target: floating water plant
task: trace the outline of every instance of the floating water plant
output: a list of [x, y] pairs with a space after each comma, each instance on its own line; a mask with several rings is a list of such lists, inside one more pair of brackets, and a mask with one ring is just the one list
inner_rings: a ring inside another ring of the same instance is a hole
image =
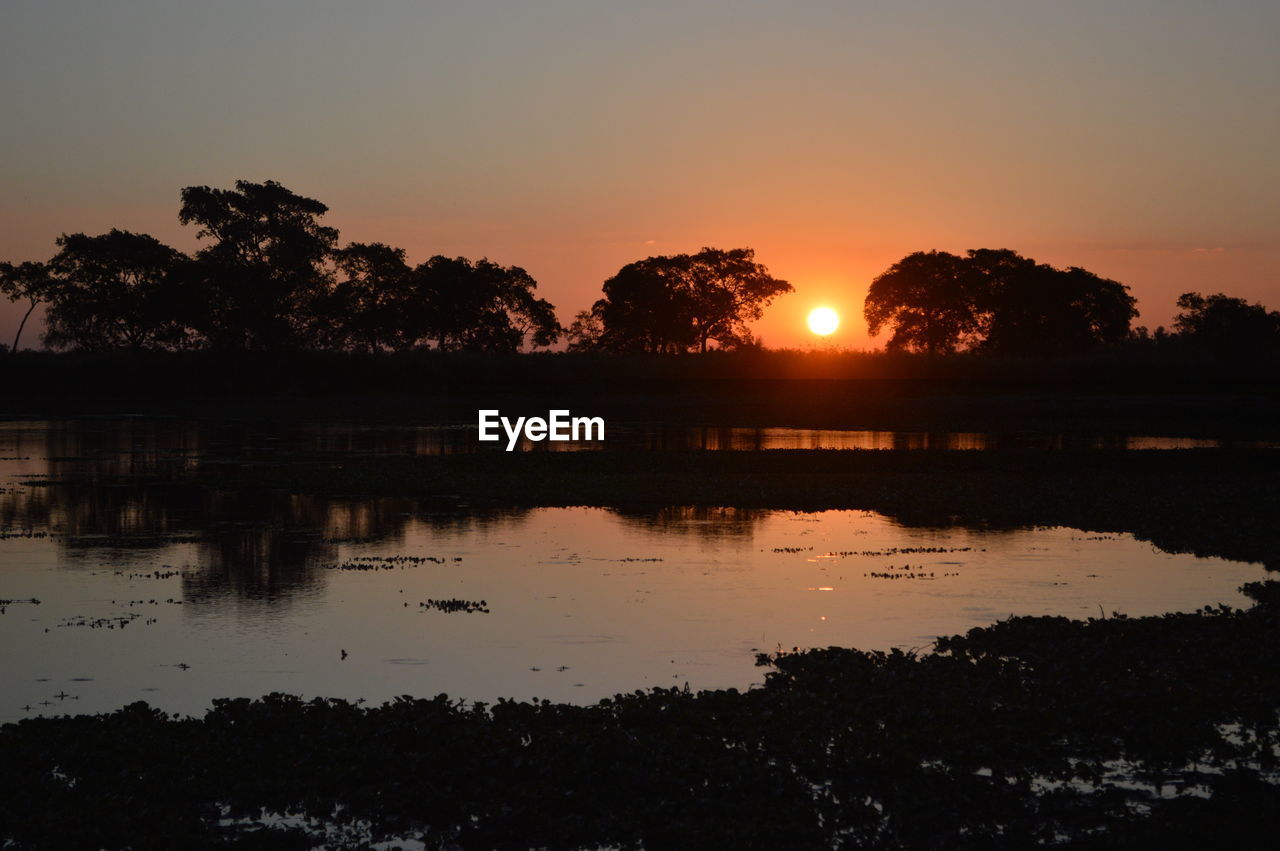
[[486, 600], [472, 601], [454, 598], [448, 599], [429, 599], [419, 604], [420, 608], [424, 610], [434, 610], [446, 613], [489, 613]]

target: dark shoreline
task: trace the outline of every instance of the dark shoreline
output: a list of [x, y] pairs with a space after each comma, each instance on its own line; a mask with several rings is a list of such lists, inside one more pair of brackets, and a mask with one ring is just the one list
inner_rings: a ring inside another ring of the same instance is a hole
[[154, 416], [451, 424], [474, 423], [478, 408], [497, 408], [511, 415], [543, 414], [553, 407], [635, 424], [984, 432], [1091, 433], [1280, 440], [1280, 361], [1232, 362], [1120, 351], [1076, 360], [993, 359], [970, 355], [942, 357], [851, 353], [747, 352], [648, 357], [577, 354], [483, 355], [425, 352], [394, 354], [188, 352], [184, 353], [28, 353], [0, 358], [0, 416], [21, 417], [139, 414]]
[[1280, 824], [1275, 747], [1280, 741], [1280, 582], [1246, 585], [1257, 606], [1140, 618], [1019, 617], [938, 641], [930, 654], [868, 653], [835, 648], [760, 656], [772, 668], [763, 687], [744, 692], [661, 689], [616, 696], [591, 706], [501, 701], [493, 705], [405, 697], [378, 707], [281, 695], [219, 702], [203, 719], [173, 718], [139, 703], [105, 715], [32, 719], [0, 727], [0, 838], [24, 848], [312, 848], [318, 835], [298, 825], [264, 826], [263, 814], [296, 815], [329, 834], [329, 847], [367, 848], [369, 841], [415, 837], [439, 848], [599, 847], [1011, 849], [1043, 844], [1065, 848], [1195, 847], [1224, 841], [1229, 847], [1267, 848]]

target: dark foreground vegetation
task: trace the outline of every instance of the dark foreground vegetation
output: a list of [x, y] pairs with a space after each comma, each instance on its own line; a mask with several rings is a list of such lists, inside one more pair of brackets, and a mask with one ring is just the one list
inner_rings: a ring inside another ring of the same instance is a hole
[[28, 720], [0, 728], [0, 842], [27, 848], [309, 848], [322, 829], [330, 847], [362, 847], [379, 838], [422, 838], [428, 847], [937, 848], [1271, 847], [1280, 824], [1277, 752], [1280, 740], [1280, 590], [1274, 582], [1244, 586], [1257, 606], [1135, 619], [1017, 618], [941, 640], [924, 655], [833, 649], [760, 656], [771, 668], [764, 686], [747, 692], [662, 690], [622, 695], [585, 707], [540, 702], [483, 704], [406, 697], [377, 708], [285, 696], [221, 701], [202, 719], [169, 717], [140, 703], [107, 715]]
[[587, 353], [491, 354], [420, 352], [369, 354], [312, 352], [30, 353], [0, 360], [0, 415], [29, 416], [140, 413], [207, 418], [475, 424], [478, 408], [500, 408], [504, 414], [543, 415], [552, 407], [605, 418], [608, 423], [962, 431], [1109, 432], [1126, 434], [1222, 437], [1275, 436], [1280, 417], [1280, 359], [1263, 357], [1245, 361], [1206, 359], [1186, 350], [1141, 348], [1050, 361], [964, 353], [932, 357], [910, 354], [753, 351], [664, 356]]

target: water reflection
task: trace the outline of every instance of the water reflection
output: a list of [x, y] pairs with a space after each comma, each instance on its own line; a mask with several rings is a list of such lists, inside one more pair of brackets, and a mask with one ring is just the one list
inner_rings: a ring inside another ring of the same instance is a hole
[[[287, 691], [381, 700], [392, 695], [450, 693], [486, 701], [502, 694], [584, 701], [642, 686], [680, 684], [744, 687], [754, 681], [753, 651], [793, 645], [912, 646], [1017, 612], [1094, 615], [1099, 605], [1136, 614], [1241, 600], [1234, 588], [1262, 572], [1253, 566], [1165, 553], [1127, 535], [1085, 535], [1069, 529], [992, 531], [922, 516], [899, 520], [868, 511], [793, 512], [725, 507], [482, 510], [441, 501], [289, 493], [267, 487], [219, 491], [184, 486], [183, 480], [206, 462], [314, 463], [326, 453], [449, 452], [466, 430], [189, 422], [128, 417], [0, 424], [0, 599], [15, 600], [0, 617], [0, 721], [65, 691], [82, 699], [75, 711], [99, 711], [142, 698], [172, 710], [198, 712], [214, 697]], [[990, 448], [989, 437], [719, 429], [664, 434], [640, 429], [634, 439], [655, 447], [770, 448], [846, 440], [839, 447]], [[438, 599], [485, 600], [492, 613], [435, 611], [421, 603]]]
[[[376, 541], [392, 546], [403, 542], [410, 520], [433, 535], [467, 534], [492, 528], [514, 535], [528, 509], [481, 509], [395, 498], [340, 497], [257, 489], [212, 492], [180, 485], [201, 463], [314, 458], [317, 453], [444, 453], [475, 444], [467, 429], [362, 427], [333, 424], [295, 424], [279, 427], [239, 422], [190, 422], [166, 419], [83, 419], [0, 423], [0, 530], [52, 532], [68, 566], [98, 565], [104, 560], [126, 567], [143, 553], [188, 544], [190, 565], [181, 573], [185, 596], [206, 602], [226, 597], [278, 605], [297, 595], [315, 593], [326, 580], [325, 565], [336, 561], [339, 545]], [[655, 511], [616, 510], [627, 526], [712, 539], [746, 538], [768, 512], [730, 508], [674, 507]]]
[[714, 540], [750, 537], [761, 522], [773, 512], [761, 509], [699, 506], [672, 506], [656, 510], [631, 510], [619, 508], [607, 509], [620, 517], [626, 526], [647, 531], [692, 535], [702, 538]]
[[[470, 534], [492, 526], [512, 535], [529, 511], [521, 509], [495, 510], [394, 498], [360, 498], [255, 489], [216, 492], [182, 486], [182, 479], [207, 462], [314, 463], [318, 456], [333, 453], [434, 454], [476, 450], [473, 431], [467, 428], [363, 426], [335, 423], [272, 423], [127, 417], [0, 423], [0, 534], [53, 533], [67, 567], [111, 563], [125, 565], [143, 553], [184, 545], [193, 570], [183, 572], [185, 592], [204, 601], [225, 598], [281, 604], [296, 595], [316, 593], [327, 580], [323, 565], [335, 562], [341, 544], [378, 541], [390, 546], [403, 542], [411, 522], [433, 535]], [[609, 443], [663, 449], [747, 450], [785, 448], [896, 449], [981, 449], [1018, 443], [1021, 438], [973, 433], [926, 433], [773, 429], [620, 427], [611, 430]], [[678, 506], [655, 511], [622, 508], [612, 509], [627, 529], [693, 536], [710, 541], [748, 540], [771, 512], [754, 509]], [[1208, 445], [1210, 441], [1095, 436], [1088, 445], [1163, 448]], [[1040, 438], [1054, 446], [1066, 446], [1079, 439], [1059, 435]]]
[[1264, 448], [1275, 444], [1258, 442], [1235, 442], [1210, 439], [1157, 436], [1021, 433], [1000, 434], [984, 432], [855, 430], [787, 428], [763, 428], [659, 426], [638, 429], [625, 427], [615, 429], [617, 439], [629, 446], [659, 450], [753, 451], [789, 449], [879, 450], [932, 450], [1047, 449], [1167, 450], [1198, 448], [1220, 448], [1226, 445]]
[[[49, 475], [81, 470], [87, 461], [98, 475], [177, 476], [194, 467], [202, 456], [231, 460], [328, 453], [432, 455], [505, 451], [505, 442], [479, 443], [474, 425], [366, 425], [340, 422], [192, 421], [159, 418], [129, 417], [0, 422], [0, 457], [8, 461], [48, 460]], [[1276, 442], [1113, 434], [808, 429], [783, 427], [758, 428], [609, 423], [605, 442], [535, 442], [522, 439], [522, 451], [582, 451], [610, 449], [749, 451], [788, 449], [903, 450], [1068, 449], [1157, 450], [1234, 447], [1275, 448]]]
[[[1235, 588], [1263, 573], [1259, 566], [1163, 553], [1127, 535], [1095, 535], [1064, 528], [1008, 531], [906, 527], [874, 512], [831, 511], [812, 514], [772, 511], [735, 516], [691, 510], [669, 512], [659, 519], [586, 508], [543, 508], [485, 518], [409, 517], [397, 522], [402, 539], [340, 542], [311, 538], [214, 538], [236, 550], [182, 542], [150, 549], [83, 548], [73, 571], [61, 542], [44, 539], [1, 540], [0, 595], [16, 601], [0, 619], [0, 722], [43, 712], [103, 712], [140, 698], [169, 711], [199, 713], [214, 698], [281, 691], [382, 701], [400, 694], [453, 696], [490, 701], [502, 695], [582, 702], [648, 686], [746, 687], [759, 679], [753, 653], [796, 646], [912, 647], [1017, 613], [1090, 616], [1100, 609], [1145, 615], [1215, 603], [1244, 604]], [[444, 612], [422, 604], [431, 600], [485, 601], [486, 612]], [[722, 519], [736, 532], [728, 537], [700, 533]]]

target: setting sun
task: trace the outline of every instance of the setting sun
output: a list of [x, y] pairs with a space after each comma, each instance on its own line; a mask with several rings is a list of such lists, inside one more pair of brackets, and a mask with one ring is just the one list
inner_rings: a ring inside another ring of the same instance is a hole
[[828, 307], [817, 307], [808, 314], [807, 324], [811, 332], [817, 335], [824, 336], [829, 335], [837, 329], [840, 322], [839, 315], [832, 309]]

